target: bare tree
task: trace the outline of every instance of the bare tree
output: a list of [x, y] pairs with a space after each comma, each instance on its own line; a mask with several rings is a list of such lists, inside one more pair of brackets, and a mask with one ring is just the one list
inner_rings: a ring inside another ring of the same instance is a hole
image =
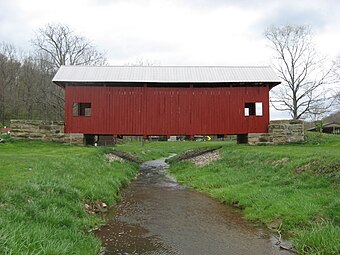
[[[340, 56], [339, 54], [334, 62], [334, 66], [335, 66], [334, 70], [334, 74], [336, 82], [339, 83], [340, 83]], [[338, 88], [334, 93], [334, 99], [338, 107], [340, 104], [340, 89]]]
[[340, 90], [339, 90], [335, 92], [334, 97], [335, 102], [339, 107], [340, 103]]
[[37, 49], [39, 59], [48, 63], [55, 71], [62, 65], [102, 65], [106, 63], [106, 59], [103, 54], [95, 49], [90, 40], [82, 36], [76, 35], [67, 25], [59, 24], [47, 24], [46, 26], [38, 30], [35, 37], [32, 41], [33, 46]]
[[20, 74], [19, 74], [17, 90], [20, 94], [18, 97], [20, 100], [21, 104], [17, 103], [21, 108], [21, 118], [33, 119], [37, 118], [47, 120], [49, 119], [56, 120], [62, 119], [63, 103], [59, 103], [58, 98], [53, 94], [55, 91], [55, 85], [51, 84], [51, 77], [50, 72], [46, 71], [46, 67], [39, 65], [42, 64], [33, 57], [29, 56], [22, 61], [22, 65], [20, 69]]
[[134, 62], [129, 62], [124, 65], [128, 66], [161, 66], [161, 64], [160, 63], [155, 61], [142, 58], [139, 58], [133, 61]]
[[9, 115], [8, 108], [15, 106], [15, 100], [12, 99], [12, 95], [14, 92], [14, 87], [17, 82], [18, 72], [19, 72], [20, 64], [17, 59], [17, 55], [16, 50], [13, 45], [5, 43], [0, 43], [0, 120], [3, 126], [8, 118], [7, 115]]
[[[103, 65], [107, 63], [103, 53], [99, 52], [93, 45], [91, 41], [84, 37], [75, 34], [67, 25], [59, 24], [48, 24], [36, 32], [35, 38], [31, 41], [36, 50], [36, 62], [40, 69], [42, 75], [41, 80], [46, 80], [47, 76], [47, 83], [41, 87], [41, 93], [38, 95], [43, 97], [41, 103], [44, 107], [44, 119], [50, 119], [53, 115], [55, 120], [63, 117], [64, 101], [64, 91], [50, 82], [54, 74], [61, 65]], [[51, 113], [47, 114], [48, 110]]]
[[314, 46], [311, 30], [310, 26], [300, 25], [288, 25], [281, 27], [272, 26], [265, 31], [265, 35], [274, 51], [277, 60], [274, 66], [279, 76], [283, 80], [283, 84], [274, 90], [274, 96], [272, 100], [273, 105], [277, 110], [284, 111], [288, 111], [293, 119], [299, 119], [304, 115], [310, 113], [315, 115], [315, 110], [323, 112], [329, 107], [326, 102], [325, 93], [323, 85], [327, 84], [331, 71], [331, 67], [325, 71], [323, 65], [324, 59], [320, 58]]
[[325, 101], [321, 101], [318, 103], [314, 103], [310, 108], [308, 112], [309, 113], [306, 113], [307, 118], [311, 120], [316, 122], [321, 120], [327, 116], [332, 112], [332, 109], [330, 107], [331, 101], [328, 102], [326, 106], [326, 103], [327, 99], [323, 100]]
[[0, 43], [0, 125], [7, 125], [10, 119], [31, 119], [60, 120], [63, 118], [64, 108], [64, 99], [63, 90], [50, 82], [54, 74], [54, 70], [47, 62], [33, 56], [26, 55], [12, 45], [7, 43]]

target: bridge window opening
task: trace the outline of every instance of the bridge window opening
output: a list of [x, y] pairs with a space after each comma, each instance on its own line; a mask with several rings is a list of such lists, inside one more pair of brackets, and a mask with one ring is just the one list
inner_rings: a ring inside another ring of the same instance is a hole
[[73, 103], [72, 112], [74, 117], [75, 116], [91, 116], [91, 103]]
[[245, 103], [245, 108], [244, 110], [245, 116], [254, 116], [255, 114], [255, 103]]
[[244, 114], [244, 116], [263, 116], [263, 107], [262, 102], [252, 102], [250, 103], [245, 103]]

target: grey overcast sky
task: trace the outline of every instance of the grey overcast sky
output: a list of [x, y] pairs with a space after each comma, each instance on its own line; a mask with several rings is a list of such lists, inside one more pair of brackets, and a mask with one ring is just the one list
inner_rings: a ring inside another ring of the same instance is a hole
[[[89, 38], [98, 49], [107, 53], [108, 62], [112, 65], [121, 65], [143, 59], [162, 65], [270, 65], [272, 53], [268, 47], [263, 35], [265, 29], [271, 25], [302, 24], [311, 25], [315, 36], [316, 47], [325, 55], [332, 59], [340, 53], [340, 0], [334, 0], [225, 0], [54, 0], [0, 0], [0, 40], [14, 45], [26, 51], [30, 50], [30, 40], [34, 35], [34, 31], [48, 23], [58, 22], [69, 25], [77, 33]], [[276, 118], [275, 111], [271, 117]]]

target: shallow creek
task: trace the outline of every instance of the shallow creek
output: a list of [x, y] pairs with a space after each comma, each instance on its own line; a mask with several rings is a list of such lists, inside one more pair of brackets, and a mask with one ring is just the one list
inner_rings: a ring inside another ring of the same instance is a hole
[[177, 183], [165, 170], [168, 166], [163, 159], [143, 163], [140, 167], [140, 174], [123, 193], [123, 201], [117, 205], [113, 216], [107, 224], [96, 231], [96, 235], [102, 240], [103, 250], [101, 254], [154, 254], [213, 255], [226, 254], [235, 255], [258, 254], [264, 255], [269, 254], [293, 254], [287, 251], [281, 250], [275, 244], [275, 239], [269, 235], [268, 231], [255, 226], [242, 219], [240, 212], [202, 194], [191, 190]]

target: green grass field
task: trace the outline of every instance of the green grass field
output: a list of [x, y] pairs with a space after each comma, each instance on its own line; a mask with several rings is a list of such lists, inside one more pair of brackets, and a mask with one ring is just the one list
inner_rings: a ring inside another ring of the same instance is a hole
[[[276, 227], [294, 241], [295, 247], [300, 254], [340, 254], [340, 136], [333, 136], [309, 134], [307, 142], [302, 144], [275, 146], [259, 146], [237, 145], [231, 142], [146, 142], [143, 147], [140, 143], [128, 143], [119, 145], [114, 149], [129, 152], [145, 161], [167, 156], [173, 153], [177, 154], [196, 148], [222, 146], [221, 153], [222, 159], [204, 167], [197, 167], [188, 162], [174, 162], [170, 169], [171, 173], [181, 182], [194, 189], [207, 193], [225, 203], [240, 207], [247, 219], [264, 223], [269, 225], [273, 222], [279, 222]], [[109, 164], [102, 155], [113, 148], [102, 148], [71, 146], [52, 143], [20, 141], [15, 142], [9, 141], [0, 145], [0, 254], [98, 254], [100, 243], [89, 230], [103, 222], [100, 217], [86, 213], [83, 204], [99, 200], [111, 205], [119, 199], [119, 189], [126, 184], [136, 175], [138, 168], [136, 164], [114, 162]]]
[[188, 162], [181, 162], [173, 164], [170, 169], [171, 173], [181, 182], [197, 190], [207, 193], [225, 203], [233, 205], [243, 209], [244, 215], [247, 219], [262, 222], [270, 226], [276, 225], [276, 231], [287, 234], [294, 241], [295, 247], [300, 254], [340, 254], [340, 136], [309, 134], [307, 144], [272, 146], [225, 145], [221, 150], [222, 159], [204, 167], [197, 167]]
[[103, 222], [100, 217], [86, 213], [84, 209], [85, 202], [89, 203], [98, 200], [103, 201], [110, 205], [119, 198], [118, 191], [122, 185], [126, 185], [138, 170], [137, 165], [116, 162], [108, 163], [103, 156], [101, 150], [96, 148], [63, 145], [54, 143], [18, 141], [0, 144], [0, 254], [98, 254], [100, 247], [100, 241], [92, 234], [87, 231]]

